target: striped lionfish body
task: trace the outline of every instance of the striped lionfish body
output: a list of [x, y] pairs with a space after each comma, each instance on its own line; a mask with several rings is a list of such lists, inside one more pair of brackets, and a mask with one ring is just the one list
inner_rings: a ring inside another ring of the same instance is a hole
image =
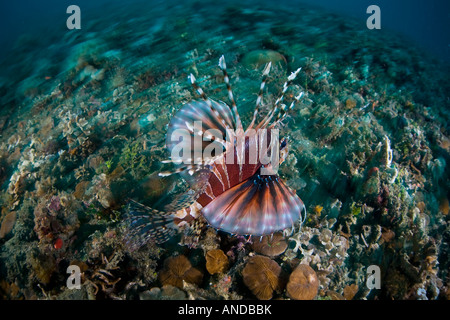
[[167, 240], [175, 233], [177, 228], [188, 225], [201, 214], [213, 228], [237, 235], [262, 236], [286, 229], [293, 229], [297, 222], [303, 223], [305, 207], [303, 203], [293, 190], [286, 186], [276, 173], [277, 165], [283, 162], [287, 154], [287, 139], [279, 139], [277, 126], [285, 117], [287, 113], [301, 97], [302, 93], [298, 95], [289, 107], [282, 103], [286, 91], [301, 69], [299, 69], [290, 75], [284, 85], [282, 93], [273, 105], [271, 111], [257, 124], [256, 119], [262, 104], [262, 96], [271, 65], [270, 61], [263, 70], [263, 77], [252, 120], [248, 128], [244, 130], [237, 109], [229, 81], [224, 56], [219, 59], [219, 66], [223, 73], [231, 106], [210, 99], [197, 84], [194, 76], [190, 74], [190, 81], [203, 100], [188, 102], [174, 115], [169, 124], [166, 145], [171, 154], [171, 160], [165, 161], [174, 163], [177, 169], [173, 172], [161, 172], [162, 177], [178, 172], [188, 183], [192, 189], [175, 202], [168, 205], [163, 212], [142, 205], [134, 201], [130, 201], [128, 218], [129, 230], [127, 241], [131, 248], [137, 248], [150, 240], [161, 243]]

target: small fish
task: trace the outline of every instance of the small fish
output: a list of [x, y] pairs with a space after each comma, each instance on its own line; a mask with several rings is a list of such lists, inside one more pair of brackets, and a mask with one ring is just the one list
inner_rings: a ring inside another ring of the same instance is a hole
[[[268, 149], [277, 136], [279, 125], [303, 94], [297, 95], [289, 107], [283, 104], [284, 95], [300, 71], [299, 69], [292, 73], [284, 84], [281, 95], [273, 104], [269, 113], [258, 124], [256, 120], [262, 103], [264, 89], [271, 66], [270, 62], [265, 66], [252, 120], [248, 128], [244, 130], [232, 92], [224, 56], [219, 59], [219, 67], [223, 73], [231, 106], [223, 102], [211, 100], [198, 85], [194, 76], [190, 74], [189, 79], [195, 91], [201, 96], [201, 100], [186, 103], [173, 117], [169, 123], [166, 144], [172, 155], [175, 148], [186, 147], [190, 152], [182, 162], [174, 158], [164, 162], [172, 162], [177, 166], [174, 172], [161, 172], [159, 176], [166, 176], [176, 173], [182, 176], [190, 186], [191, 190], [169, 205], [162, 211], [147, 207], [133, 200], [129, 201], [127, 219], [128, 231], [126, 242], [131, 249], [136, 249], [151, 240], [159, 244], [167, 241], [180, 228], [192, 223], [202, 215], [210, 226], [234, 235], [262, 237], [283, 230], [293, 230], [297, 223], [302, 224], [306, 217], [305, 206], [294, 190], [289, 189], [276, 173], [270, 174], [264, 173], [273, 171], [273, 159], [268, 163], [261, 160], [248, 161], [252, 151], [264, 148]], [[278, 140], [279, 151], [271, 149], [267, 154], [279, 156], [279, 163], [283, 162], [288, 152], [287, 138], [282, 138]], [[183, 138], [173, 141], [173, 135], [182, 132]], [[206, 151], [213, 147], [217, 150], [208, 156]], [[199, 136], [203, 136], [201, 143], [192, 142]], [[201, 127], [196, 127], [196, 123], [201, 123]], [[214, 135], [209, 132], [220, 133]]]

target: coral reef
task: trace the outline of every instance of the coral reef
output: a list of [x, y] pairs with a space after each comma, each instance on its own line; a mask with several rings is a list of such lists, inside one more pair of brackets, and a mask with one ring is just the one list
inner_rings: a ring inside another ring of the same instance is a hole
[[[49, 28], [39, 44], [33, 36], [21, 36], [2, 61], [0, 77], [0, 298], [5, 299], [244, 299], [449, 299], [450, 229], [449, 219], [450, 155], [448, 67], [392, 33], [381, 32], [368, 36], [359, 22], [301, 4], [293, 8], [281, 4], [266, 11], [263, 4], [219, 7], [204, 0], [200, 5], [140, 4], [144, 7], [113, 7], [91, 21], [102, 31], [88, 29], [74, 37], [57, 28]], [[305, 94], [284, 119], [279, 135], [288, 139], [289, 152], [278, 173], [303, 200], [307, 211], [306, 220], [294, 229], [262, 237], [233, 236], [209, 226], [202, 217], [186, 223], [168, 243], [159, 246], [152, 242], [132, 252], [124, 243], [126, 229], [122, 223], [128, 199], [135, 199], [158, 210], [190, 191], [179, 175], [161, 178], [157, 174], [173, 167], [161, 161], [167, 159], [166, 140], [167, 124], [182, 104], [200, 98], [185, 78], [192, 72], [211, 99], [228, 101], [223, 75], [216, 67], [220, 55], [226, 56], [234, 96], [244, 124], [250, 123], [254, 106], [253, 102], [261, 84], [261, 68], [270, 61], [273, 68], [267, 80], [258, 117], [265, 117], [282, 89], [286, 73], [302, 68], [285, 97], [291, 99], [291, 90]], [[68, 265], [78, 265], [82, 271], [80, 291], [66, 288]], [[381, 267], [381, 290], [366, 288], [367, 269], [371, 264]]]
[[54, 249], [65, 251], [73, 241], [73, 237], [76, 231], [80, 226], [77, 212], [83, 209], [78, 204], [73, 202], [70, 195], [62, 195], [61, 197], [57, 196], [53, 196], [49, 199], [44, 198], [39, 201], [34, 210], [34, 217], [35, 225], [34, 229], [38, 237], [40, 246], [45, 250], [50, 251]]

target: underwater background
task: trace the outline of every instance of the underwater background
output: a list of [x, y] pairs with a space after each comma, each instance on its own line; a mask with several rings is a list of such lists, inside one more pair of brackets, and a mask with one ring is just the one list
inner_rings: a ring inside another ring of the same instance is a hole
[[[24, 1], [0, 3], [0, 46], [0, 298], [5, 299], [320, 299], [448, 299], [450, 277], [449, 173], [450, 153], [449, 3], [445, 1], [276, 1], [228, 1], [224, 4], [201, 0], [193, 1]], [[174, 198], [189, 191], [179, 175], [162, 178], [157, 175], [171, 166], [162, 162], [170, 155], [165, 146], [168, 122], [184, 103], [200, 98], [187, 79], [191, 72], [212, 99], [228, 101], [223, 75], [217, 65], [222, 54], [226, 58], [230, 80], [242, 120], [247, 126], [251, 119], [265, 63], [273, 64], [263, 97], [267, 104], [278, 96], [289, 73], [302, 68], [291, 87], [304, 95], [284, 121], [279, 136], [289, 138], [289, 153], [278, 174], [306, 204], [307, 220], [291, 234], [277, 233], [262, 239], [234, 236], [213, 228], [201, 219], [188, 230], [159, 245], [150, 242], [134, 252], [124, 244], [128, 198], [160, 210]], [[368, 30], [366, 8], [373, 3], [381, 7], [381, 30]], [[73, 3], [81, 8], [81, 29], [68, 30], [66, 8]], [[67, 267], [77, 265], [81, 271], [81, 289], [69, 289]], [[368, 267], [380, 267], [380, 288], [368, 286]]]

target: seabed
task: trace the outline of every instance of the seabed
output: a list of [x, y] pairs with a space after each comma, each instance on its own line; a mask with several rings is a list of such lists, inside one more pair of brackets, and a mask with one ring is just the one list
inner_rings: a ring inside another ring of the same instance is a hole
[[[449, 299], [449, 253], [450, 231], [449, 217], [450, 111], [448, 68], [394, 32], [367, 29], [364, 21], [354, 20], [301, 4], [293, 8], [283, 4], [270, 10], [257, 2], [219, 6], [198, 0], [189, 4], [111, 7], [98, 15], [83, 15], [82, 30], [53, 29], [41, 43], [32, 35], [22, 35], [3, 62], [0, 75], [0, 298], [7, 299], [320, 299]], [[173, 197], [186, 191], [186, 185], [179, 176], [157, 177], [168, 165], [161, 162], [169, 157], [164, 143], [168, 122], [182, 104], [198, 98], [187, 78], [191, 72], [212, 99], [228, 101], [223, 76], [216, 62], [225, 55], [230, 79], [243, 123], [250, 123], [261, 79], [261, 72], [266, 62], [272, 62], [261, 114], [267, 113], [270, 103], [279, 95], [287, 75], [302, 67], [290, 93], [305, 92], [283, 123], [279, 136], [289, 137], [290, 152], [278, 173], [306, 204], [307, 221], [290, 236], [275, 235], [262, 241], [229, 235], [200, 222], [200, 236], [184, 231], [162, 245], [149, 243], [136, 251], [127, 250], [123, 240], [125, 207], [128, 197], [159, 209]], [[75, 265], [80, 268], [80, 290], [67, 288], [67, 267]], [[368, 268], [378, 266], [380, 287], [370, 286]]]

